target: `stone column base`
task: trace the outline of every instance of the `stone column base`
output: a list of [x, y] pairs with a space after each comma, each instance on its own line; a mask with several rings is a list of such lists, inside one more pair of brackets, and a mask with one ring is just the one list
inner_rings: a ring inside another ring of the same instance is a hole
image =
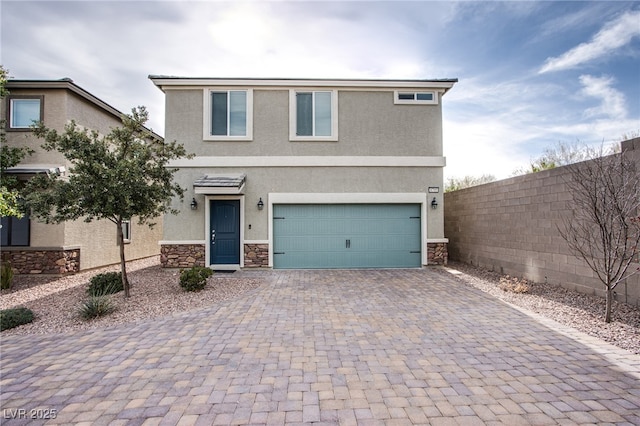
[[244, 268], [255, 268], [268, 267], [269, 255], [268, 244], [244, 244]]
[[176, 244], [174, 245], [161, 245], [160, 256], [160, 263], [163, 268], [189, 268], [195, 266], [205, 266], [205, 244]]
[[447, 243], [441, 242], [439, 243], [427, 243], [428, 258], [427, 263], [429, 265], [447, 265], [448, 261], [448, 254]]
[[9, 262], [15, 273], [20, 274], [48, 274], [59, 275], [80, 272], [80, 249], [64, 249], [60, 248], [48, 249], [30, 249], [26, 248], [17, 250], [4, 248], [2, 254], [2, 262]]

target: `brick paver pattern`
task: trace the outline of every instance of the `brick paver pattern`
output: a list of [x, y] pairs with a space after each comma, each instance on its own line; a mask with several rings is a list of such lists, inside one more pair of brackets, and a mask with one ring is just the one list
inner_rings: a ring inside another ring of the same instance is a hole
[[[233, 299], [194, 312], [112, 328], [56, 335], [3, 337], [0, 377], [3, 424], [186, 425], [245, 424], [338, 424], [343, 425], [466, 424], [640, 424], [640, 375], [621, 367], [593, 346], [558, 331], [515, 308], [430, 269], [416, 270], [300, 271], [240, 271], [236, 275], [264, 279], [262, 287]], [[621, 351], [631, 365], [640, 366], [640, 357]], [[54, 411], [55, 419], [31, 419]]]

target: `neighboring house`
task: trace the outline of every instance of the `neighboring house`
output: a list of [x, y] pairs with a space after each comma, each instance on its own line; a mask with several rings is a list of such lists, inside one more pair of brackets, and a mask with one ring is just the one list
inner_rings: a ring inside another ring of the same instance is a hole
[[219, 269], [236, 269], [244, 267], [303, 268], [359, 268], [418, 267], [429, 264], [446, 263], [446, 241], [443, 230], [443, 182], [442, 97], [458, 79], [431, 80], [226, 79], [149, 76], [166, 95], [166, 139], [182, 143], [196, 158], [176, 161], [170, 166], [179, 168], [175, 180], [188, 190], [183, 200], [174, 199], [172, 205], [181, 213], [164, 217], [164, 237], [161, 243], [161, 263], [166, 267], [184, 267], [196, 264]]
[[[5, 118], [7, 144], [11, 146], [28, 146], [36, 152], [24, 159], [22, 163], [8, 171], [23, 180], [39, 173], [68, 173], [70, 165], [61, 153], [54, 151], [46, 151], [41, 148], [42, 140], [35, 137], [29, 127], [35, 121], [42, 121], [48, 127], [62, 132], [66, 124], [73, 120], [80, 126], [106, 135], [111, 129], [121, 125], [122, 113], [75, 84], [70, 79], [54, 80], [10, 80], [5, 84], [10, 94], [3, 100], [1, 116]], [[35, 273], [58, 274], [94, 268], [120, 262], [116, 227], [112, 222], [104, 220], [87, 223], [82, 220], [65, 222], [60, 224], [45, 224], [26, 217], [20, 219], [13, 217], [3, 217], [1, 231], [2, 261], [10, 260], [13, 268], [20, 273]], [[162, 218], [158, 219], [157, 227], [150, 230], [148, 226], [138, 225], [136, 219], [132, 218], [125, 229], [127, 241], [126, 254], [128, 260], [159, 254], [158, 242], [162, 234]], [[153, 134], [154, 138], [162, 139], [157, 135]]]

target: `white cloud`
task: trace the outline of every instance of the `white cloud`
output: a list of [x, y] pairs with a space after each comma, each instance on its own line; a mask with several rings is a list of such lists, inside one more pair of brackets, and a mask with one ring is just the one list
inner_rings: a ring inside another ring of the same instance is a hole
[[[444, 127], [444, 148], [447, 158], [446, 177], [479, 176], [483, 174], [491, 174], [499, 178], [509, 177], [517, 168], [527, 167], [531, 160], [537, 158], [545, 149], [560, 141], [593, 143], [618, 141], [623, 133], [631, 133], [638, 129], [638, 120], [629, 118], [624, 95], [614, 87], [615, 80], [611, 77], [582, 75], [578, 95], [574, 97], [575, 89], [564, 82], [541, 81], [537, 78], [532, 79], [524, 78], [495, 82], [487, 78], [475, 78], [460, 81], [443, 99]], [[595, 99], [598, 106], [585, 109], [584, 103], [589, 102], [592, 106]]]
[[585, 117], [594, 117], [603, 116], [613, 119], [624, 119], [628, 116], [624, 94], [620, 92], [612, 86], [614, 79], [608, 76], [596, 77], [589, 75], [582, 75], [579, 79], [583, 87], [581, 93], [589, 97], [593, 97], [601, 100], [601, 104], [597, 107], [590, 108], [585, 111]]
[[[447, 176], [492, 174], [504, 178], [559, 140], [592, 140], [613, 139], [638, 129], [637, 112], [624, 98], [635, 99], [638, 87], [624, 82], [623, 70], [606, 72], [617, 77], [600, 76], [598, 71], [570, 81], [555, 73], [539, 75], [523, 55], [507, 56], [493, 48], [486, 50], [478, 48], [505, 30], [505, 15], [519, 19], [545, 12], [547, 3], [439, 2], [164, 2], [35, 2], [25, 1], [2, 4], [3, 58], [15, 78], [71, 78], [82, 87], [124, 112], [141, 103], [151, 111], [151, 126], [162, 135], [164, 124], [164, 96], [147, 78], [148, 73], [200, 77], [419, 78], [460, 77], [460, 81], [443, 100], [445, 154], [448, 158]], [[595, 59], [620, 46], [637, 37], [639, 12], [627, 12], [610, 21], [589, 41], [556, 58], [550, 58], [546, 66], [575, 66]], [[571, 8], [576, 14], [558, 13], [556, 21], [541, 28], [522, 25], [528, 37], [537, 34], [536, 47], [559, 35], [552, 31], [577, 31], [585, 18], [601, 19], [619, 12], [604, 2], [595, 14], [592, 6]], [[456, 38], [458, 33], [473, 34], [474, 40]]]
[[560, 123], [548, 129], [550, 133], [557, 134], [564, 137], [557, 139], [560, 140], [578, 141], [589, 145], [602, 143], [619, 142], [624, 135], [636, 134], [640, 129], [638, 120], [629, 119], [621, 120], [599, 119], [601, 120], [594, 120], [578, 123]]
[[534, 141], [543, 135], [546, 118], [538, 110], [541, 94], [558, 92], [541, 84], [519, 81], [506, 81], [494, 82], [479, 78], [461, 81], [443, 100], [443, 124], [444, 152], [447, 159], [447, 165], [444, 171], [446, 177], [480, 176], [484, 174], [490, 174], [500, 179], [508, 177], [518, 168], [526, 165], [533, 156], [536, 148]]
[[604, 56], [626, 45], [635, 37], [640, 36], [640, 11], [627, 12], [616, 19], [606, 24], [589, 42], [583, 43], [557, 57], [548, 58], [539, 73], [543, 73], [574, 68], [586, 63]]
[[371, 13], [366, 9], [332, 3], [329, 10], [316, 4], [309, 5], [305, 3], [288, 7], [279, 3], [235, 3], [203, 20], [201, 11], [197, 16], [191, 16], [191, 26], [204, 25], [209, 34], [209, 41], [203, 59], [210, 71], [206, 75], [250, 76], [263, 77], [391, 77], [395, 78], [424, 77], [425, 67], [420, 54], [420, 46], [413, 42], [413, 33], [405, 30], [401, 23], [387, 19], [387, 14]]
[[530, 157], [528, 153], [522, 148], [521, 144], [526, 136], [512, 123], [490, 116], [486, 116], [470, 121], [464, 121], [457, 118], [452, 120], [445, 118], [443, 122], [444, 153], [448, 162], [443, 172], [446, 178], [450, 177], [479, 176], [486, 174], [492, 175], [499, 179], [508, 177], [520, 166], [527, 163]]

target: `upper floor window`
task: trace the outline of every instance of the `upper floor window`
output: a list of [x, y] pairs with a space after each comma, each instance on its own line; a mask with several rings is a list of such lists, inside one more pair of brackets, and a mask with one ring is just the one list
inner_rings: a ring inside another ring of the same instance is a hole
[[290, 95], [290, 140], [326, 140], [333, 141], [337, 140], [337, 91], [292, 91]]
[[42, 121], [43, 109], [43, 96], [8, 96], [8, 106], [7, 115], [8, 129], [22, 129], [27, 130], [34, 124]]
[[437, 93], [434, 91], [424, 91], [418, 92], [406, 91], [395, 91], [394, 96], [394, 104], [437, 104], [438, 102]]
[[205, 90], [205, 103], [204, 140], [251, 140], [252, 136], [252, 91], [248, 90]]

